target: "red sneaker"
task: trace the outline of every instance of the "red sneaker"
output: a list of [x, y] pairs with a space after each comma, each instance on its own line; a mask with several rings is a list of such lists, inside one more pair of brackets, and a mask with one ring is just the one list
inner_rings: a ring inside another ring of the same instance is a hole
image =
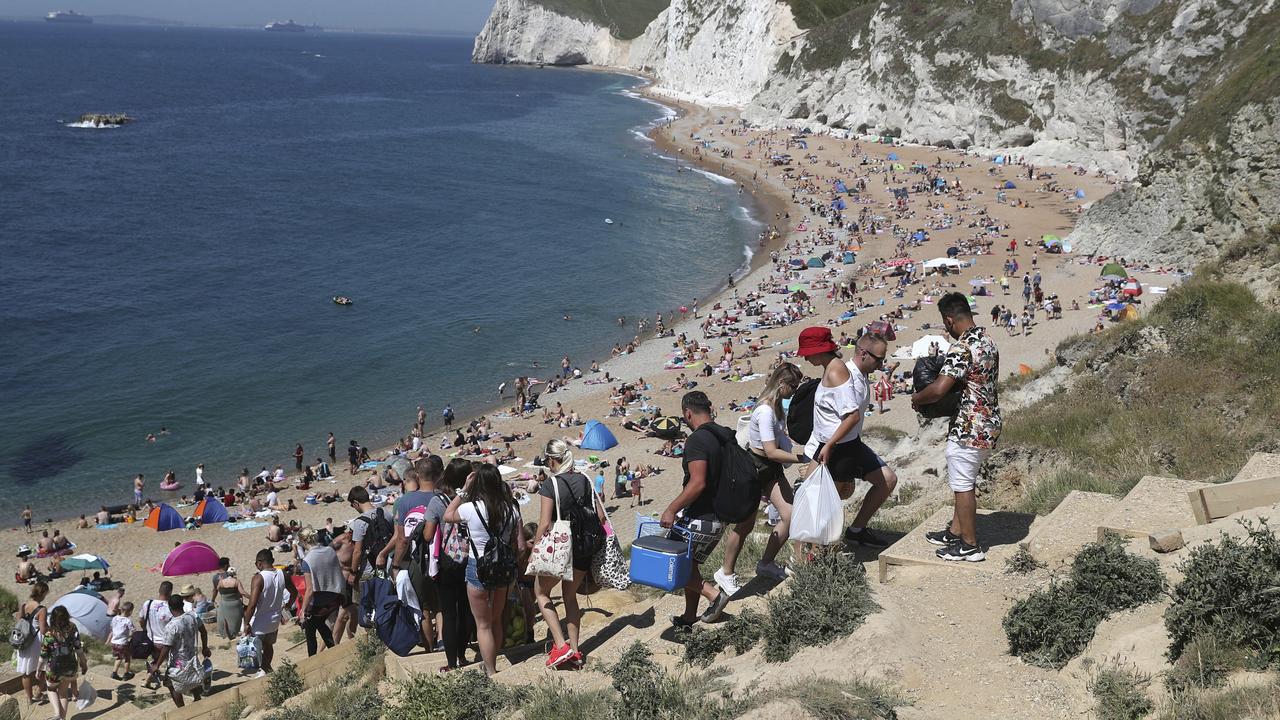
[[556, 646], [549, 652], [546, 665], [551, 668], [555, 668], [559, 667], [570, 660], [574, 652], [571, 646], [567, 643], [560, 646]]
[[571, 656], [568, 665], [571, 669], [578, 670], [583, 668], [585, 663], [584, 657], [580, 651], [574, 651]]

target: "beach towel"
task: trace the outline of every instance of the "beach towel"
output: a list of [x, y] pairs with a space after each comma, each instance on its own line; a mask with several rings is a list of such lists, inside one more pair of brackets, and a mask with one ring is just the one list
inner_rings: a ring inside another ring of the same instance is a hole
[[121, 523], [112, 523], [108, 524], [101, 524], [94, 526], [99, 530], [107, 530], [112, 529], [118, 527]]
[[358, 470], [362, 471], [375, 469], [384, 463], [380, 461], [368, 461], [359, 466]]
[[268, 523], [249, 520], [223, 524], [224, 528], [230, 531], [236, 531], [268, 526], [267, 525]]

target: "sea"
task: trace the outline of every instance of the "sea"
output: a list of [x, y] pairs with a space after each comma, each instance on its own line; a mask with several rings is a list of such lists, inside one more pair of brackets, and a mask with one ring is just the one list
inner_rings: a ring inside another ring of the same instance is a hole
[[[644, 135], [672, 111], [638, 96], [639, 78], [583, 70], [472, 65], [470, 38], [338, 33], [281, 34], [252, 30], [0, 23], [0, 299], [0, 520], [9, 525], [28, 502], [38, 517], [64, 517], [131, 500], [133, 475], [144, 473], [151, 497], [175, 499], [155, 488], [169, 469], [190, 493], [197, 462], [213, 485], [232, 483], [241, 470], [291, 464], [295, 443], [303, 444], [308, 462], [322, 454], [327, 432], [337, 435], [340, 463], [349, 439], [376, 449], [406, 434], [421, 403], [435, 428], [447, 403], [463, 418], [499, 404], [498, 386], [522, 373], [547, 378], [565, 354], [582, 370], [634, 335], [634, 321], [707, 297], [743, 266], [761, 228], [748, 195], [714, 173], [682, 171]], [[87, 112], [126, 113], [136, 121], [116, 128], [77, 126]]]

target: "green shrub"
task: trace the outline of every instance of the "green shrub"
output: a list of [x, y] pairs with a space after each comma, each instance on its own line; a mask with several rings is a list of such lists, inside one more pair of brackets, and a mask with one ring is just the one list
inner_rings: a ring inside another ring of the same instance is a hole
[[506, 716], [506, 711], [519, 700], [519, 694], [511, 688], [495, 683], [480, 671], [454, 671], [441, 675], [413, 674], [409, 679], [396, 684], [392, 704], [384, 709], [384, 719], [389, 720], [495, 720]]
[[883, 684], [863, 679], [837, 680], [829, 678], [808, 677], [765, 692], [765, 697], [791, 699], [798, 703], [808, 714], [819, 720], [893, 720], [897, 718], [896, 707], [906, 704], [899, 694]]
[[224, 716], [225, 720], [239, 720], [248, 706], [246, 702], [242, 699], [238, 699], [224, 707]]
[[684, 660], [687, 664], [704, 667], [710, 664], [718, 654], [728, 647], [732, 647], [737, 654], [744, 654], [761, 638], [761, 616], [748, 608], [735, 617], [711, 627], [696, 627], [684, 640]]
[[1203, 689], [1222, 686], [1230, 672], [1244, 665], [1244, 652], [1238, 648], [1225, 646], [1211, 636], [1201, 636], [1190, 642], [1165, 676], [1165, 684], [1171, 693], [1181, 693], [1193, 688]]
[[667, 720], [674, 717], [683, 720], [728, 720], [744, 712], [745, 701], [735, 700], [717, 674], [692, 672], [673, 677], [653, 661], [649, 650], [638, 640], [630, 646], [609, 672], [617, 696], [613, 704], [612, 720]]
[[1071, 577], [1078, 591], [1092, 596], [1112, 612], [1129, 609], [1156, 600], [1165, 588], [1165, 581], [1155, 560], [1137, 557], [1125, 551], [1124, 541], [1115, 535], [1108, 534], [1102, 543], [1089, 543], [1078, 553], [1072, 564]]
[[768, 614], [763, 623], [762, 632], [765, 643], [765, 657], [768, 662], [780, 662], [788, 659], [803, 647], [820, 646], [852, 633], [862, 624], [867, 616], [879, 609], [872, 598], [863, 565], [852, 556], [840, 553], [827, 553], [806, 564], [799, 565], [783, 592], [768, 597]]
[[375, 670], [376, 677], [381, 677], [384, 670], [384, 658], [386, 647], [375, 632], [359, 633], [356, 639], [357, 649], [355, 660], [348, 672], [353, 674], [355, 678], [363, 677], [370, 669]]
[[1189, 557], [1178, 567], [1185, 577], [1172, 590], [1173, 604], [1165, 611], [1165, 625], [1171, 639], [1168, 657], [1172, 662], [1181, 657], [1192, 640], [1198, 637], [1210, 637], [1223, 648], [1242, 648], [1261, 655], [1266, 663], [1280, 658], [1280, 539], [1264, 520], [1257, 524], [1243, 523], [1247, 536], [1239, 538], [1223, 534], [1218, 542], [1202, 544], [1192, 548]]
[[268, 699], [273, 706], [280, 706], [287, 700], [301, 693], [305, 688], [303, 681], [297, 670], [297, 666], [290, 660], [284, 658], [269, 677], [266, 692]]
[[1006, 560], [1005, 569], [1006, 574], [1029, 574], [1040, 568], [1045, 567], [1045, 564], [1035, 559], [1025, 544], [1020, 544], [1018, 550]]
[[532, 688], [529, 697], [522, 706], [523, 720], [605, 720], [612, 713], [614, 696], [608, 690], [593, 690], [581, 691], [567, 688], [562, 680], [541, 683]]
[[1241, 720], [1245, 718], [1274, 718], [1280, 716], [1280, 681], [1273, 680], [1266, 685], [1240, 685], [1217, 691], [1204, 691], [1179, 695], [1172, 698], [1161, 715], [1161, 720]]
[[1054, 584], [1014, 603], [1002, 623], [1009, 643], [1010, 653], [1033, 665], [1058, 670], [1084, 649], [1092, 638], [1097, 626], [1107, 616], [1107, 608], [1094, 598], [1078, 592], [1073, 582], [1068, 581]]
[[1089, 684], [1089, 689], [1095, 699], [1095, 714], [1099, 720], [1140, 720], [1148, 715], [1154, 708], [1153, 702], [1142, 692], [1142, 687], [1149, 683], [1150, 678], [1142, 675], [1134, 668], [1124, 667], [1114, 663], [1103, 667], [1094, 675]]

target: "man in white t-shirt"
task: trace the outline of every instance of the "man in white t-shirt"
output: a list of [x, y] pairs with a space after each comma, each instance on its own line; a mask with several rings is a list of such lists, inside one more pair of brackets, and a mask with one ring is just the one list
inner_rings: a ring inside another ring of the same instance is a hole
[[[172, 618], [168, 605], [168, 601], [173, 591], [173, 584], [169, 581], [162, 581], [158, 587], [157, 597], [143, 602], [139, 612], [139, 620], [149, 640], [153, 643], [152, 660], [158, 659], [159, 648], [156, 644], [160, 638], [164, 637], [165, 629]], [[160, 685], [153, 672], [143, 686], [151, 689], [153, 680], [156, 688]]]
[[888, 547], [891, 543], [866, 527], [875, 513], [894, 491], [897, 481], [896, 473], [861, 439], [865, 419], [871, 400], [871, 386], [869, 382], [869, 374], [883, 367], [887, 350], [887, 341], [881, 336], [869, 333], [859, 338], [846, 365], [849, 370], [858, 419], [852, 432], [858, 437], [849, 443], [860, 467], [862, 478], [873, 486], [868, 491], [857, 514], [845, 534], [846, 541], [876, 548]]

